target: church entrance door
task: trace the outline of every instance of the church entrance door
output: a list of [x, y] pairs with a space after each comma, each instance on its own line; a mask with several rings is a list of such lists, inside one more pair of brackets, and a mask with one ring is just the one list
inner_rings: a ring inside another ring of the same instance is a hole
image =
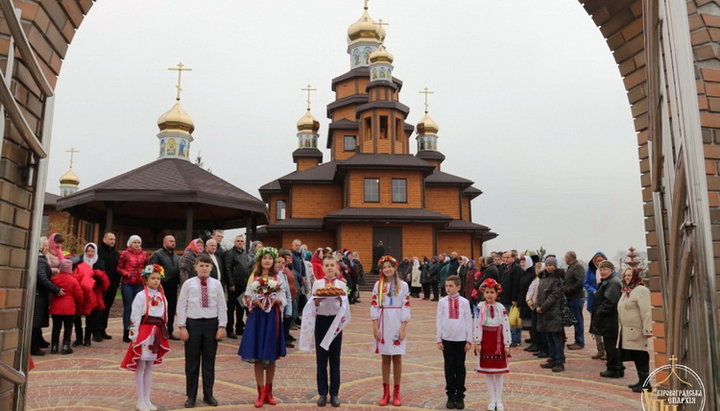
[[384, 246], [384, 255], [391, 255], [399, 261], [401, 261], [403, 256], [402, 253], [402, 227], [392, 227], [385, 226], [381, 227], [373, 227], [373, 245], [377, 245], [381, 240]]

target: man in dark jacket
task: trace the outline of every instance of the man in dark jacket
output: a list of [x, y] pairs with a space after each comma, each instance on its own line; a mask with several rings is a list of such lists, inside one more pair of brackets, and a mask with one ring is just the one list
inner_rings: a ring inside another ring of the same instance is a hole
[[550, 257], [545, 260], [545, 271], [541, 273], [536, 304], [536, 311], [538, 315], [538, 320], [537, 329], [542, 335], [546, 342], [549, 356], [547, 363], [541, 364], [542, 368], [552, 369], [553, 372], [565, 372], [564, 364], [565, 360], [564, 347], [564, 331], [562, 323], [561, 308], [563, 291], [562, 284], [562, 274], [557, 268], [557, 261], [555, 257]]
[[[520, 288], [519, 283], [524, 273], [522, 269], [515, 261], [515, 259], [510, 252], [506, 252], [502, 256], [503, 264], [500, 271], [500, 281], [503, 291], [500, 295], [500, 303], [509, 311], [512, 307], [517, 305]], [[511, 327], [512, 342], [510, 347], [518, 347], [521, 343], [521, 328]]]
[[307, 302], [307, 298], [305, 294], [302, 290], [305, 283], [306, 275], [304, 260], [301, 250], [302, 242], [298, 239], [294, 239], [291, 244], [292, 262], [291, 268], [295, 276], [296, 284], [298, 292], [298, 305], [297, 313], [299, 314], [296, 322], [301, 322], [302, 313], [305, 305]]
[[482, 270], [482, 274], [478, 286], [487, 278], [491, 278], [499, 282], [500, 278], [498, 267], [495, 265], [495, 261], [494, 257], [490, 256], [485, 258], [485, 262], [486, 266]]
[[[213, 230], [212, 237], [217, 243], [217, 249], [214, 255], [220, 260], [224, 260], [224, 255], [227, 250], [223, 247], [222, 242], [224, 238], [224, 231], [217, 229]], [[207, 241], [206, 246], [207, 248]]]
[[150, 264], [156, 264], [161, 265], [164, 269], [165, 275], [161, 282], [168, 304], [168, 322], [167, 326], [170, 340], [180, 340], [173, 333], [177, 302], [179, 279], [180, 258], [175, 254], [174, 249], [176, 245], [176, 241], [174, 235], [167, 235], [163, 237], [163, 247], [155, 251], [151, 256], [149, 260]]
[[253, 258], [245, 249], [246, 241], [244, 235], [237, 235], [234, 240], [234, 246], [225, 253], [224, 258], [224, 271], [228, 277], [228, 293], [227, 308], [228, 312], [227, 331], [227, 337], [233, 339], [237, 339], [237, 335], [242, 335], [244, 331], [244, 326], [243, 315], [245, 311], [238, 301], [238, 297], [244, 293], [247, 285], [253, 263]]
[[570, 310], [577, 321], [574, 327], [575, 340], [573, 344], [568, 344], [567, 348], [571, 350], [576, 350], [583, 349], [585, 345], [584, 338], [584, 323], [582, 309], [585, 301], [583, 284], [585, 277], [585, 272], [583, 267], [577, 259], [575, 251], [568, 251], [564, 257], [568, 266], [564, 278], [564, 290]]
[[[42, 356], [46, 353], [40, 349], [48, 346], [48, 343], [43, 339], [42, 332], [42, 328], [49, 326], [49, 307], [50, 293], [61, 296], [64, 295], [64, 291], [50, 280], [52, 273], [49, 264], [41, 249], [38, 259], [37, 272], [36, 294], [33, 317], [33, 325], [31, 339], [31, 355], [36, 356]], [[46, 238], [44, 241], [44, 248], [48, 247]]]
[[601, 277], [601, 281], [594, 297], [594, 310], [591, 322], [591, 333], [603, 335], [602, 336], [606, 352], [606, 370], [600, 373], [601, 377], [614, 378], [622, 378], [624, 375], [624, 368], [620, 354], [617, 345], [617, 341], [619, 329], [617, 305], [621, 295], [622, 284], [615, 271], [613, 263], [607, 260], [602, 262], [597, 266]]
[[110, 285], [104, 294], [104, 301], [106, 308], [102, 314], [98, 325], [99, 327], [98, 334], [105, 339], [113, 338], [107, 334], [108, 319], [111, 308], [116, 298], [117, 292], [120, 282], [120, 276], [117, 271], [117, 267], [119, 258], [119, 253], [115, 247], [116, 241], [116, 237], [114, 233], [106, 231], [101, 242], [98, 247], [98, 254], [104, 265], [106, 273], [110, 281]]

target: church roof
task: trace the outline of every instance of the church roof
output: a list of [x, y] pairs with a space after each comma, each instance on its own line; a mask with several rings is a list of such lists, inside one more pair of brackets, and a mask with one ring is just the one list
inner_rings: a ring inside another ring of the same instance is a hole
[[331, 130], [337, 129], [342, 130], [355, 130], [359, 129], [359, 122], [346, 119], [340, 119], [342, 120], [335, 121], [329, 124], [328, 128]]
[[457, 176], [435, 169], [432, 174], [425, 179], [425, 183], [431, 185], [460, 185], [464, 186], [469, 187], [473, 184], [473, 181]]
[[473, 186], [466, 188], [462, 193], [466, 195], [470, 196], [471, 200], [482, 194], [483, 192], [479, 189]]
[[53, 193], [46, 192], [44, 196], [44, 206], [47, 207], [53, 207], [53, 208], [57, 205], [57, 201], [60, 197], [59, 195], [51, 194]]
[[464, 220], [451, 220], [447, 227], [440, 228], [440, 231], [471, 231], [488, 232], [490, 229], [486, 226], [468, 221]]
[[451, 221], [451, 217], [443, 214], [424, 209], [392, 208], [355, 208], [349, 207], [325, 215], [325, 219], [329, 221], [363, 221], [408, 222], [435, 222], [442, 223]]
[[429, 171], [435, 167], [431, 164], [410, 154], [372, 154], [358, 153], [347, 159], [338, 162], [338, 168], [378, 168], [382, 169], [391, 168], [404, 168], [402, 169], [413, 168]]

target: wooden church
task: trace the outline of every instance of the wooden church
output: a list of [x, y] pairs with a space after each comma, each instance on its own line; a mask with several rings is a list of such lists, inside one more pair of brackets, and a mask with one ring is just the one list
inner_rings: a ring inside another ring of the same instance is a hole
[[[471, 201], [482, 193], [470, 180], [443, 172], [441, 167], [445, 157], [438, 149], [438, 126], [426, 112], [416, 127], [408, 123], [409, 108], [399, 101], [402, 81], [392, 76], [394, 56], [382, 45], [386, 29], [370, 17], [366, 4], [364, 13], [348, 30], [348, 51], [352, 69], [331, 81], [336, 100], [327, 106], [327, 115], [330, 120], [327, 144], [331, 157], [329, 162], [323, 162], [323, 155], [317, 147], [319, 124], [309, 109], [297, 123], [298, 148], [293, 153], [296, 171], [263, 185], [259, 191], [269, 210], [269, 224], [259, 229], [258, 234], [267, 245], [289, 247], [293, 238], [299, 238], [312, 249], [327, 246], [358, 251], [363, 262], [373, 257], [373, 249], [381, 240], [385, 252], [399, 258], [416, 256], [420, 257], [455, 251], [471, 258], [481, 257], [483, 242], [498, 236], [487, 227], [472, 222]], [[410, 139], [416, 129], [417, 154], [411, 154]]]

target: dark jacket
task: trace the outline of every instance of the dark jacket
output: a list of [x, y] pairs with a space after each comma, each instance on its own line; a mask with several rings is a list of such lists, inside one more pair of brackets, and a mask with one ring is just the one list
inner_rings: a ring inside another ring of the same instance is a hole
[[538, 296], [536, 304], [541, 309], [541, 313], [538, 313], [538, 318], [537, 331], [545, 333], [556, 333], [563, 332], [563, 328], [561, 314], [561, 303], [563, 295], [562, 282], [560, 278], [561, 273], [557, 270], [551, 274], [546, 271], [542, 271], [540, 281], [538, 287]]
[[434, 282], [438, 282], [439, 272], [442, 266], [441, 262], [435, 261], [431, 261], [429, 264], [428, 270], [428, 274], [430, 281], [430, 283]]
[[593, 312], [594, 296], [598, 286], [596, 274], [597, 268], [595, 265], [594, 260], [598, 255], [601, 255], [607, 259], [606, 255], [601, 251], [597, 251], [593, 256], [588, 263], [588, 267], [586, 271], [585, 280], [583, 285], [586, 291], [587, 298], [587, 302], [586, 309], [591, 313]]
[[37, 274], [36, 295], [34, 307], [33, 322], [33, 328], [41, 328], [49, 326], [49, 303], [50, 297], [49, 293], [58, 294], [61, 288], [50, 281], [52, 274], [47, 258], [44, 255], [40, 254], [38, 259]]
[[594, 310], [591, 321], [590, 331], [592, 334], [607, 335], [617, 334], [619, 328], [618, 321], [618, 312], [617, 307], [621, 294], [622, 284], [617, 274], [615, 272], [607, 278], [601, 280], [599, 287], [594, 297]]
[[296, 275], [296, 283], [303, 284], [301, 278], [305, 278], [306, 276], [305, 266], [303, 256], [301, 251], [290, 250], [292, 255], [292, 269]]
[[520, 317], [524, 319], [530, 319], [532, 311], [527, 304], [526, 298], [524, 298], [527, 294], [530, 284], [534, 280], [536, 276], [534, 267], [529, 267], [524, 273], [519, 282], [519, 293], [518, 306], [520, 310]]
[[[218, 274], [218, 270], [223, 274], [220, 278], [221, 282], [223, 286], [227, 286], [227, 279], [223, 267], [224, 267], [222, 259], [218, 256], [216, 251], [214, 256], [217, 261], [218, 265], [213, 264], [213, 267], [210, 274], [210, 277], [217, 279], [219, 278]], [[206, 250], [202, 253], [209, 256], [209, 254]]]
[[240, 293], [244, 292], [248, 281], [253, 263], [253, 259], [244, 249], [240, 249], [233, 247], [226, 252], [224, 256], [224, 270], [223, 272], [228, 278], [226, 283], [228, 287], [235, 287], [235, 292]]
[[568, 266], [564, 278], [564, 291], [568, 301], [577, 299], [584, 298], [584, 294], [583, 283], [585, 278], [585, 274], [582, 266], [577, 260]]
[[107, 246], [104, 242], [101, 241], [98, 246], [98, 253], [99, 257], [103, 262], [105, 267], [105, 271], [113, 287], [117, 287], [120, 282], [120, 276], [117, 270], [120, 255], [116, 248]]
[[523, 269], [516, 263], [514, 263], [509, 267], [502, 265], [500, 272], [500, 281], [503, 291], [499, 296], [501, 304], [506, 307], [511, 307], [513, 301], [518, 301], [519, 291], [519, 282], [524, 273]]
[[480, 285], [486, 278], [491, 278], [497, 281], [501, 280], [500, 279], [499, 271], [497, 266], [493, 263], [491, 263], [482, 270], [482, 276], [481, 274]]
[[180, 257], [173, 251], [169, 251], [164, 248], [162, 248], [155, 251], [150, 258], [150, 264], [157, 264], [163, 266], [165, 273], [165, 277], [162, 282], [164, 286], [168, 284], [177, 285], [179, 281], [179, 277]]

